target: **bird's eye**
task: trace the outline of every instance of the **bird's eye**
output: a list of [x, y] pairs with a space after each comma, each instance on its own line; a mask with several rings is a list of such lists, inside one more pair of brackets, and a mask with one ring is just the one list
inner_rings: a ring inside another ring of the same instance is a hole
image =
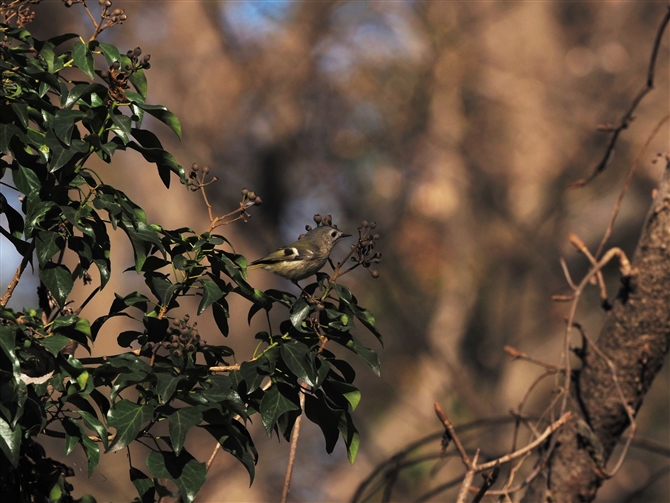
[[333, 239], [337, 237], [337, 231], [332, 231], [330, 234]]

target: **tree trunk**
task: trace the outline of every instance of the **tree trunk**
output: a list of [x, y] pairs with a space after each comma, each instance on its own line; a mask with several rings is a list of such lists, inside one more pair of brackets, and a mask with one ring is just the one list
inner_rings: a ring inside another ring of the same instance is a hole
[[[670, 162], [665, 171], [646, 219], [632, 263], [633, 273], [620, 290], [608, 319], [602, 329], [596, 344], [613, 363], [623, 395], [636, 414], [655, 377], [660, 370], [670, 345]], [[594, 499], [598, 489], [605, 479], [605, 466], [621, 436], [630, 424], [607, 362], [585, 343], [581, 369], [574, 371], [569, 408], [573, 411], [573, 420], [558, 432], [556, 447], [548, 461], [544, 474], [533, 481], [523, 502], [588, 502]]]

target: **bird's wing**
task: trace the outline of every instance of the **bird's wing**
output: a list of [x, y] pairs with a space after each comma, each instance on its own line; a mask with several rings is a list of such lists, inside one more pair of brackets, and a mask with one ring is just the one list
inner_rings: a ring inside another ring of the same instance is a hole
[[302, 254], [294, 247], [285, 247], [279, 249], [264, 257], [253, 262], [248, 265], [269, 264], [290, 261], [300, 261], [310, 259], [314, 254], [311, 250], [305, 250]]

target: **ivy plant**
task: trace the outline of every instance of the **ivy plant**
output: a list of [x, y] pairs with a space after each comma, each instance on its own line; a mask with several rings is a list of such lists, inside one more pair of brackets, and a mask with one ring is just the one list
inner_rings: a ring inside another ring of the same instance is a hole
[[[0, 182], [5, 190], [0, 194], [1, 238], [13, 246], [22, 261], [0, 299], [0, 453], [3, 468], [0, 483], [8, 501], [72, 501], [69, 466], [47, 457], [38, 440], [44, 435], [62, 438], [65, 456], [78, 447], [86, 453], [89, 477], [95, 470], [102, 454], [122, 450], [139, 441], [149, 449], [146, 459], [133, 459], [128, 473], [141, 502], [150, 502], [172, 491], [190, 503], [206, 481], [207, 464], [194, 458], [185, 447], [186, 437], [195, 428], [204, 429], [226, 451], [242, 462], [253, 482], [258, 455], [247, 426], [251, 416], [259, 416], [267, 433], [289, 439], [296, 420], [303, 413], [322, 429], [329, 454], [341, 437], [352, 464], [359, 448], [359, 436], [351, 414], [361, 399], [352, 366], [328, 349], [333, 344], [345, 347], [378, 375], [381, 367], [376, 353], [364, 345], [356, 328], [359, 324], [381, 341], [373, 316], [339, 280], [352, 269], [379, 261], [373, 223], [362, 222], [358, 240], [346, 257], [298, 293], [254, 288], [247, 280], [245, 257], [236, 253], [226, 236], [214, 232], [223, 225], [250, 217], [248, 211], [262, 202], [259, 196], [244, 189], [239, 208], [222, 217], [212, 217], [204, 233], [188, 228], [169, 230], [148, 220], [142, 207], [95, 172], [90, 161], [95, 155], [109, 164], [119, 151], [135, 150], [157, 169], [158, 178], [167, 187], [176, 179], [185, 188], [205, 194], [209, 170], [194, 165], [187, 172], [164, 147], [156, 134], [142, 126], [146, 114], [155, 117], [181, 139], [181, 122], [165, 106], [146, 103], [149, 60], [138, 47], [125, 52], [96, 39], [102, 30], [125, 20], [125, 13], [105, 2], [93, 36], [88, 41], [76, 34], [63, 34], [39, 41], [25, 28], [27, 2], [3, 3], [0, 48]], [[230, 347], [206, 343], [197, 326], [196, 317], [212, 316], [222, 336], [229, 336], [229, 318], [246, 314], [229, 312], [229, 295], [243, 296], [251, 305], [247, 317], [249, 321], [259, 312], [281, 311], [284, 321], [259, 333], [238, 335], [259, 340], [254, 354], [238, 357]], [[143, 291], [117, 292], [109, 309], [89, 317], [81, 316], [83, 308], [107, 285], [112, 273], [141, 274], [147, 286]], [[124, 331], [116, 335], [121, 353], [92, 358], [89, 350], [108, 320], [119, 317], [127, 321]], [[130, 271], [118, 271], [110, 258], [110, 233], [121, 230], [128, 238], [135, 259]], [[7, 307], [14, 291], [31, 270], [41, 282], [34, 306], [17, 309]], [[186, 296], [199, 296], [197, 312], [183, 315], [179, 301]], [[70, 298], [74, 285], [80, 282], [92, 291], [81, 303]], [[330, 217], [316, 217], [317, 225], [333, 225]], [[114, 165], [123, 170], [123, 158]], [[95, 501], [91, 495], [80, 501]]]

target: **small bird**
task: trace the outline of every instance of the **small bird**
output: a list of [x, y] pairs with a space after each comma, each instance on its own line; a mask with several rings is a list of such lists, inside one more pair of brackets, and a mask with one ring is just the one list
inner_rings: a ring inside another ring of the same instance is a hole
[[268, 270], [290, 281], [299, 286], [297, 282], [318, 272], [325, 264], [335, 244], [343, 238], [352, 236], [333, 227], [324, 225], [310, 230], [300, 239], [291, 244], [281, 248], [260, 259], [252, 262], [248, 266], [247, 270], [262, 269]]

